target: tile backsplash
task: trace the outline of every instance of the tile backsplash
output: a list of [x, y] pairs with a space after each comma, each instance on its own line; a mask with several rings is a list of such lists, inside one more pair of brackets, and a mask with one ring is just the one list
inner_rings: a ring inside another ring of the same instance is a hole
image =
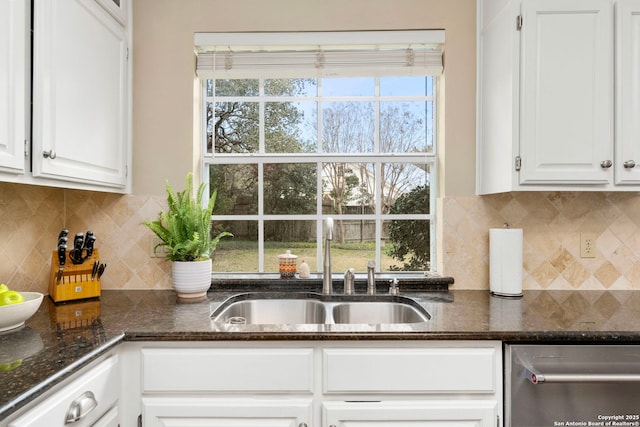
[[[442, 199], [443, 259], [443, 274], [455, 277], [454, 289], [489, 289], [489, 229], [503, 226], [505, 222], [515, 228], [523, 228], [523, 289], [640, 289], [640, 194], [635, 192], [615, 193], [574, 192], [520, 192], [485, 196], [454, 197]], [[0, 182], [0, 280], [19, 290], [46, 292], [51, 258], [59, 231], [65, 227], [73, 233], [90, 229], [95, 233], [101, 257], [108, 266], [101, 282], [104, 289], [171, 289], [170, 264], [163, 259], [150, 257], [153, 242], [152, 233], [141, 224], [146, 218], [154, 218], [164, 207], [165, 197], [126, 195], [60, 189]], [[592, 233], [596, 236], [595, 258], [580, 258], [579, 238], [581, 233]]]
[[[488, 289], [489, 280], [488, 263], [489, 244], [488, 230], [508, 223], [512, 228], [523, 228], [523, 289], [556, 289], [577, 290], [640, 289], [640, 195], [636, 192], [605, 193], [599, 192], [517, 192], [478, 197], [446, 198], [443, 202], [443, 239], [444, 273], [455, 278], [457, 287], [465, 289]], [[592, 233], [596, 236], [595, 258], [580, 258], [580, 233]]]
[[148, 218], [155, 218], [166, 202], [164, 197], [138, 196], [60, 189], [18, 184], [0, 183], [0, 281], [18, 290], [47, 292], [52, 252], [56, 246], [58, 233], [63, 228], [70, 229], [70, 235], [91, 229], [97, 237], [96, 246], [99, 250], [100, 258], [108, 265], [101, 280], [103, 289], [129, 289], [138, 288], [171, 289], [170, 264], [163, 259], [151, 257], [152, 235], [141, 223]]

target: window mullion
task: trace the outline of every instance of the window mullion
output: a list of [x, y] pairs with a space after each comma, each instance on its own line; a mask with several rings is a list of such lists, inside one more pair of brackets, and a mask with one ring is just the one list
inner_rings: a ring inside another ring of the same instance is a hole
[[264, 242], [264, 165], [260, 160], [258, 163], [258, 237], [258, 272], [264, 272], [264, 257], [265, 253]]

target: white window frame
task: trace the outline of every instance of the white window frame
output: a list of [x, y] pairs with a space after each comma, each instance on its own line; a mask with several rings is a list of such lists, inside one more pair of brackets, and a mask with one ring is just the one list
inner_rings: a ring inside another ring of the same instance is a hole
[[[260, 120], [260, 153], [243, 154], [207, 153], [206, 116], [206, 80], [213, 78], [252, 78], [261, 80], [260, 89], [264, 78], [308, 77], [309, 75], [294, 73], [272, 74], [264, 71], [216, 72], [198, 69], [202, 90], [202, 178], [204, 183], [209, 181], [209, 164], [258, 164], [259, 172], [258, 192], [259, 202], [258, 214], [251, 215], [212, 215], [213, 221], [236, 220], [258, 221], [258, 273], [264, 272], [264, 222], [274, 220], [291, 220], [294, 215], [282, 215], [264, 214], [263, 209], [264, 188], [262, 172], [263, 164], [282, 163], [317, 163], [317, 205], [315, 214], [295, 215], [295, 220], [315, 220], [317, 241], [316, 256], [319, 271], [322, 264], [322, 241], [324, 220], [331, 216], [335, 221], [363, 219], [363, 215], [343, 214], [322, 214], [322, 163], [375, 163], [375, 182], [379, 182], [381, 173], [380, 163], [419, 161], [429, 166], [429, 214], [381, 214], [380, 206], [382, 199], [379, 186], [375, 185], [376, 212], [365, 217], [376, 222], [376, 252], [375, 259], [377, 272], [381, 272], [381, 233], [383, 220], [428, 220], [430, 227], [430, 270], [435, 271], [437, 265], [436, 216], [436, 204], [438, 185], [437, 137], [438, 103], [434, 101], [434, 132], [433, 151], [429, 153], [323, 153], [319, 137], [317, 153], [302, 153], [292, 154], [264, 152], [264, 122]], [[202, 53], [216, 50], [215, 46], [231, 46], [251, 49], [288, 44], [293, 40], [311, 47], [340, 44], [344, 49], [362, 44], [371, 44], [372, 37], [382, 39], [387, 43], [414, 43], [419, 39], [425, 44], [443, 44], [445, 31], [386, 31], [382, 32], [307, 33], [200, 33], [195, 36], [196, 51]], [[287, 97], [270, 97], [265, 101], [262, 93], [257, 99], [261, 105], [267, 102], [292, 101]], [[376, 108], [376, 121], [378, 117], [379, 97], [358, 96], [357, 101], [373, 101]], [[383, 101], [417, 101], [416, 97], [385, 97]], [[439, 95], [439, 80], [432, 96], [425, 96], [424, 100], [437, 100]], [[350, 98], [322, 98], [326, 101], [354, 100]], [[349, 68], [342, 76], [358, 75]], [[375, 139], [377, 148], [379, 135], [376, 125]], [[438, 74], [436, 67], [427, 74]], [[318, 120], [321, 124], [321, 112], [318, 110]], [[376, 83], [376, 95], [380, 91]], [[411, 75], [413, 71], [405, 74]]]

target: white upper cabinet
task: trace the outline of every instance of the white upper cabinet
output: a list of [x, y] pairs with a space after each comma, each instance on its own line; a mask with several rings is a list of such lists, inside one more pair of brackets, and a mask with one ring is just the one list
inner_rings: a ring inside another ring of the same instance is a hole
[[[614, 191], [639, 189], [626, 184], [640, 184], [630, 160], [640, 161], [638, 136], [640, 127], [633, 118], [638, 117], [640, 92], [638, 63], [640, 36], [638, 29], [637, 0], [478, 0], [478, 69], [477, 194], [527, 190]], [[617, 60], [616, 73], [614, 77], [614, 65]], [[614, 107], [614, 93], [618, 93]]]
[[572, 184], [608, 184], [612, 182], [613, 142], [613, 13], [610, 0], [525, 0], [522, 4], [521, 50], [520, 149], [521, 156], [520, 184]]
[[621, 184], [640, 185], [640, 0], [618, 0], [616, 4], [616, 123], [615, 131], [617, 150], [615, 154], [615, 184]]
[[80, 184], [98, 189], [109, 187], [114, 191], [126, 191], [129, 142], [128, 119], [129, 102], [128, 97], [128, 37], [126, 28], [95, 0], [36, 0], [34, 4], [34, 51], [32, 160], [33, 178], [47, 178], [74, 183], [70, 187]]
[[28, 0], [2, 0], [0, 4], [0, 171], [10, 174], [24, 174], [25, 166], [25, 145], [27, 126], [28, 88], [27, 84], [28, 68]]

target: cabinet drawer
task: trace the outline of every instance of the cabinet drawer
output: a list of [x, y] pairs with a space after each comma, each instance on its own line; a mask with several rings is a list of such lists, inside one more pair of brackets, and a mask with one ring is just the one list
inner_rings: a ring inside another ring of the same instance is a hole
[[252, 348], [230, 349], [142, 349], [143, 392], [169, 391], [250, 392], [296, 392], [311, 393], [313, 389], [313, 349], [272, 349]]
[[[67, 424], [77, 427], [90, 426], [117, 404], [120, 388], [119, 374], [116, 354], [92, 368], [75, 380], [64, 387], [53, 395], [34, 407], [22, 416], [9, 423], [9, 427], [42, 427], [63, 426]], [[78, 421], [70, 423], [64, 423], [71, 406], [78, 407], [82, 406], [85, 413]], [[93, 398], [96, 404], [92, 410], [90, 402]], [[88, 392], [93, 396], [89, 397]]]
[[351, 392], [374, 393], [427, 393], [434, 392], [457, 393], [495, 393], [497, 388], [498, 354], [496, 348], [414, 348], [390, 349], [386, 348], [340, 349], [323, 349], [323, 362], [324, 368], [323, 389], [325, 393], [344, 393]]

